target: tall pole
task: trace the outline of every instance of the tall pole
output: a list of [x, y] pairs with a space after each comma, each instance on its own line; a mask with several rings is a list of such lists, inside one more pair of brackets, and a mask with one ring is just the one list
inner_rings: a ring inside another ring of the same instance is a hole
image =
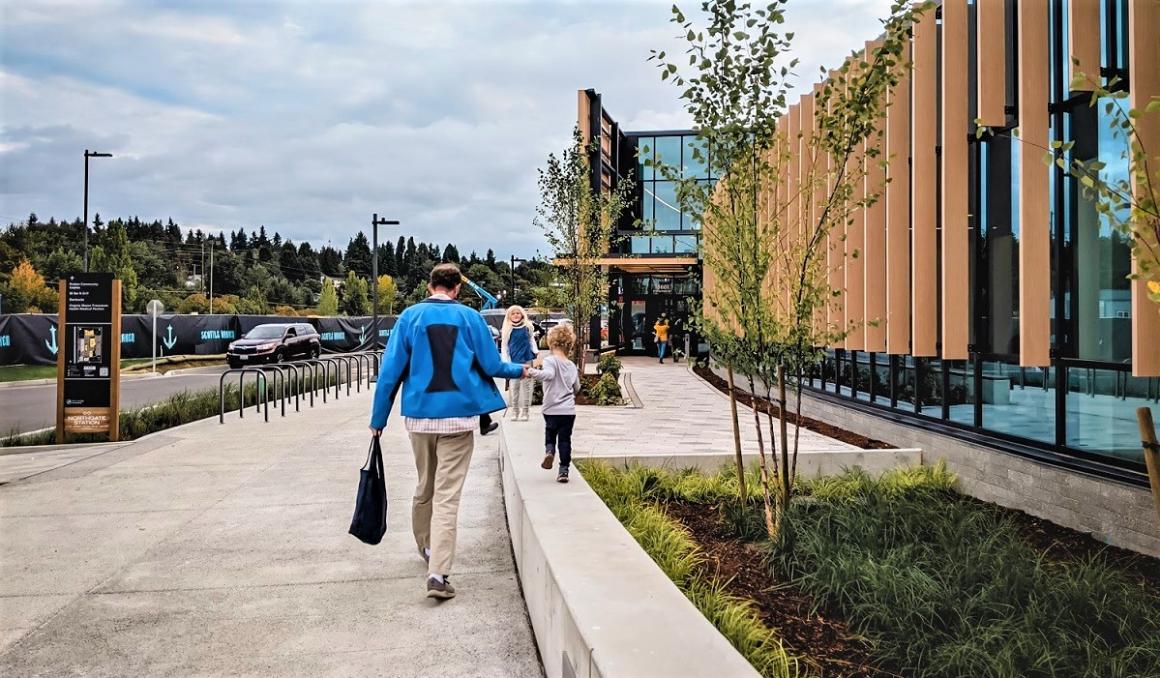
[[209, 314], [213, 315], [213, 309], [212, 305], [213, 301], [213, 260], [214, 248], [213, 243], [211, 240], [210, 254], [209, 277], [209, 294], [208, 298], [209, 310]]
[[83, 269], [85, 273], [89, 272], [88, 222], [88, 195], [89, 173], [89, 165], [90, 151], [85, 148], [84, 155], [84, 166], [83, 219], [84, 223], [83, 238], [84, 251], [83, 258]]
[[84, 149], [84, 186], [83, 209], [83, 238], [84, 256], [83, 258], [84, 270], [87, 274], [89, 270], [88, 224], [88, 198], [89, 176], [89, 159], [93, 157], [112, 157], [111, 153], [94, 152]]
[[379, 221], [377, 213], [372, 214], [372, 279], [371, 283], [372, 289], [372, 332], [373, 350], [378, 348], [378, 257], [379, 253], [378, 248], [378, 229]]
[[509, 270], [510, 274], [510, 288], [511, 300], [509, 305], [515, 304], [515, 274], [514, 272], [516, 259], [514, 255], [511, 255], [510, 260], [510, 266]]

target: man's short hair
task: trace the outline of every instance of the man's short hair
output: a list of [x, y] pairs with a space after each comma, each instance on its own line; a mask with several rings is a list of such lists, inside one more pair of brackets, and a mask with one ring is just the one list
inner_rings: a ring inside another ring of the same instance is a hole
[[462, 275], [458, 266], [453, 263], [442, 263], [437, 265], [430, 271], [429, 282], [432, 288], [451, 290], [460, 285], [462, 281]]

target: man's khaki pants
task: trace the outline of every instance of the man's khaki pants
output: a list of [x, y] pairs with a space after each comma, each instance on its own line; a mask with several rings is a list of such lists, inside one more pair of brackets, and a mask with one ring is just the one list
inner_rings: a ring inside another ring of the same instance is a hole
[[455, 553], [458, 513], [461, 493], [473, 451], [474, 441], [473, 430], [454, 434], [409, 433], [418, 473], [418, 482], [413, 500], [412, 522], [414, 535], [419, 549], [430, 548], [429, 574], [450, 575]]

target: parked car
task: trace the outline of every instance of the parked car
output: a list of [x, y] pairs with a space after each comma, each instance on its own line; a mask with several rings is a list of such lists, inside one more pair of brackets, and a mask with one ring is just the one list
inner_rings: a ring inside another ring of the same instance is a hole
[[538, 325], [537, 344], [541, 349], [547, 349], [547, 334], [550, 329], [562, 324], [572, 324], [571, 320], [567, 318], [553, 318], [549, 317], [541, 320]]
[[302, 323], [285, 324], [277, 323], [270, 323], [256, 326], [239, 339], [230, 344], [227, 351], [227, 359], [231, 368], [237, 368], [251, 363], [278, 362], [293, 358], [317, 358], [321, 353], [321, 340], [313, 325]]

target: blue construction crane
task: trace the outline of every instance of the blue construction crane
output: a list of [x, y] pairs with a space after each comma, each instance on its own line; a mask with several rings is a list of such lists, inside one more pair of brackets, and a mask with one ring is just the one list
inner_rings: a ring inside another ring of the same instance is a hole
[[483, 302], [480, 310], [486, 310], [498, 308], [499, 300], [480, 286], [465, 276], [461, 276], [463, 282], [472, 288], [481, 298]]

